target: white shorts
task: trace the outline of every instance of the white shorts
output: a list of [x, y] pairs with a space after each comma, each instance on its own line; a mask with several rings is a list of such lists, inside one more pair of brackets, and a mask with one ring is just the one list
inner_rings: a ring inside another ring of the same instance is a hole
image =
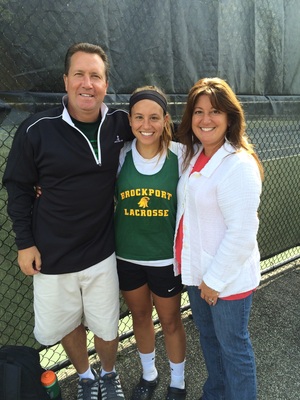
[[91, 267], [79, 272], [57, 275], [47, 275], [40, 273], [33, 276], [35, 325], [34, 334], [38, 342], [44, 345], [52, 345], [58, 342], [82, 323], [97, 336], [106, 341], [110, 341], [116, 338], [118, 334], [119, 312], [119, 286], [116, 265], [115, 253], [103, 261]]

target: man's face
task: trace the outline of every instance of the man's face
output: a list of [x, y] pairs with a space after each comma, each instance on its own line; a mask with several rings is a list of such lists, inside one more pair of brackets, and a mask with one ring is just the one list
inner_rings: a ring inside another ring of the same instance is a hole
[[97, 120], [99, 116], [99, 111], [107, 91], [108, 83], [106, 79], [104, 62], [99, 55], [87, 53], [79, 51], [72, 56], [68, 75], [64, 75], [65, 89], [68, 95], [68, 111], [72, 117], [79, 121], [86, 122], [93, 122]]

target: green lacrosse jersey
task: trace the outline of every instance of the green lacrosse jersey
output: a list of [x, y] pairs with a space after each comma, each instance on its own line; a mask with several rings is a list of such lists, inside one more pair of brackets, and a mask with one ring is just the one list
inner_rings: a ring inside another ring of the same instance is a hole
[[125, 159], [116, 183], [115, 235], [116, 237], [116, 255], [124, 259], [132, 260], [145, 261], [164, 260], [173, 258], [173, 245], [176, 217], [177, 199], [176, 190], [179, 177], [178, 166], [178, 159], [176, 154], [169, 150], [161, 169], [152, 175], [146, 175], [139, 172], [135, 167], [132, 154], [132, 149], [126, 153]]

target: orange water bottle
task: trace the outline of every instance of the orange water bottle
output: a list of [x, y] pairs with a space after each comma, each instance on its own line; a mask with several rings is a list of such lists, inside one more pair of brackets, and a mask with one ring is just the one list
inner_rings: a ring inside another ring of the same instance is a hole
[[62, 400], [61, 395], [60, 387], [55, 373], [52, 370], [48, 370], [41, 374], [41, 382], [44, 387], [46, 390], [50, 399], [53, 400]]

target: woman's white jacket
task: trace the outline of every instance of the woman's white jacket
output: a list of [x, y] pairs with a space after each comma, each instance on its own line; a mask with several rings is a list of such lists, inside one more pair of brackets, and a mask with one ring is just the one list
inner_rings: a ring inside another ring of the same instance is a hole
[[[227, 141], [212, 157], [200, 173], [195, 172], [189, 176], [193, 166], [201, 151], [201, 147], [180, 179], [178, 186], [178, 208], [176, 233], [181, 218], [184, 213], [183, 227], [184, 237], [183, 241], [181, 270], [183, 284], [199, 286], [203, 280], [211, 288], [220, 292], [220, 297], [223, 297], [247, 291], [257, 287], [260, 280], [260, 258], [257, 241], [257, 234], [259, 225], [257, 212], [259, 205], [262, 185], [258, 167], [253, 157], [243, 150], [237, 152]], [[178, 265], [175, 260], [175, 274], [179, 273]]]

